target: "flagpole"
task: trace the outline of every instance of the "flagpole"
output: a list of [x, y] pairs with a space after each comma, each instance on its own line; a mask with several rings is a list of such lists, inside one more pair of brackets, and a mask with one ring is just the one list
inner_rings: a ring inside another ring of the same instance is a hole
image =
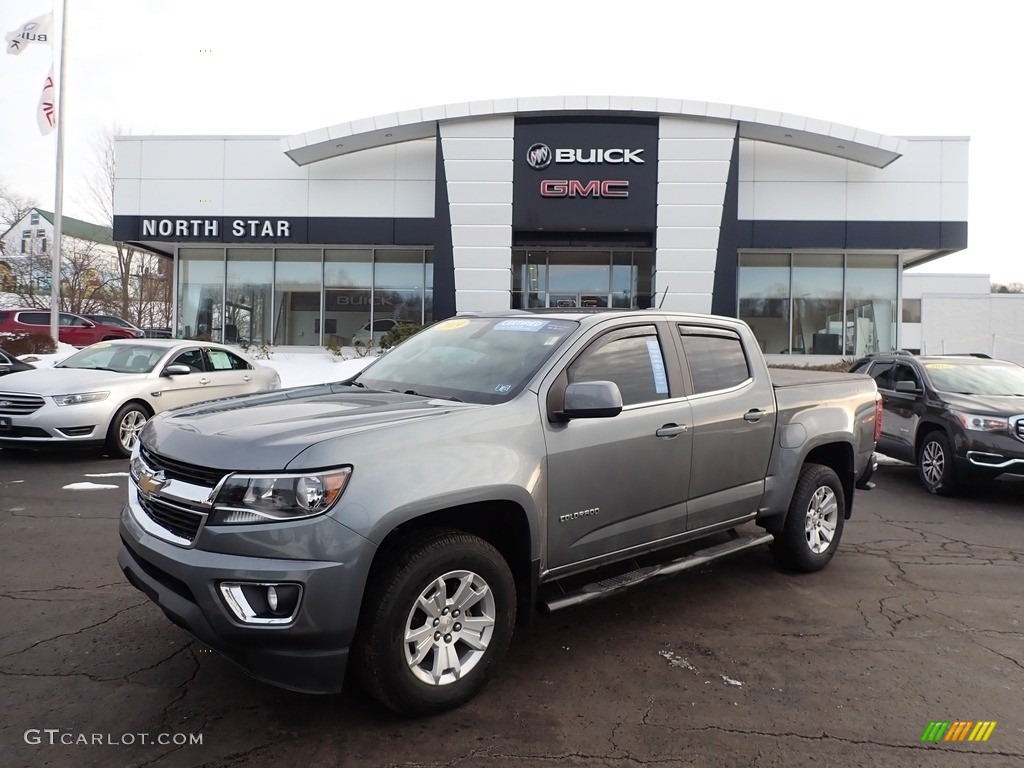
[[66, 61], [67, 17], [68, 1], [63, 0], [61, 17], [59, 79], [56, 107], [57, 114], [56, 165], [54, 218], [54, 231], [52, 260], [50, 332], [55, 344], [59, 344], [60, 281], [62, 240], [63, 158], [64, 108]]

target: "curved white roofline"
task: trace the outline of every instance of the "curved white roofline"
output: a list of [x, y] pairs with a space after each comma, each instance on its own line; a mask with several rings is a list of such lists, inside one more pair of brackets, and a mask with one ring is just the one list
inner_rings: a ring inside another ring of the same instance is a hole
[[844, 125], [785, 113], [720, 103], [664, 98], [608, 96], [548, 96], [498, 99], [450, 104], [387, 114], [326, 127], [281, 139], [283, 151], [298, 165], [306, 165], [337, 156], [384, 145], [435, 136], [438, 122], [513, 115], [552, 116], [605, 115], [629, 113], [646, 116], [682, 116], [738, 123], [740, 137], [796, 147], [882, 168], [904, 154], [904, 143], [902, 139]]

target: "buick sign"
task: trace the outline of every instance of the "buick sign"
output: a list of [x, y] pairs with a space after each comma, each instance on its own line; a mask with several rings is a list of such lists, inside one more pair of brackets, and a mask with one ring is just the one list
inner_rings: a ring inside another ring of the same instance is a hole
[[552, 158], [552, 151], [546, 144], [538, 143], [531, 145], [527, 152], [527, 162], [531, 168], [538, 170], [542, 170], [546, 168], [551, 164]]

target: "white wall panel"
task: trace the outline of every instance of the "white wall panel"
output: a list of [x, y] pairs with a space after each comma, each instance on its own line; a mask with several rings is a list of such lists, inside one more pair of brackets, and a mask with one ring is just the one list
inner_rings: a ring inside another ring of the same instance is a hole
[[942, 170], [941, 177], [944, 182], [968, 182], [969, 154], [969, 142], [965, 139], [960, 140], [954, 139], [947, 139], [942, 142]]
[[224, 216], [223, 201], [224, 180], [220, 179], [142, 179], [140, 183], [139, 200], [139, 215], [208, 216]]
[[514, 119], [506, 116], [487, 119], [457, 120], [443, 122], [441, 126], [441, 133], [444, 138], [505, 138], [513, 135], [511, 126], [514, 125]]
[[141, 174], [143, 179], [222, 179], [224, 175], [224, 139], [187, 140], [183, 139], [145, 141], [142, 142], [141, 165]]
[[318, 217], [349, 217], [354, 216], [377, 217], [393, 217], [395, 213], [395, 182], [380, 180], [310, 180], [309, 185], [309, 216]]
[[706, 294], [710, 296], [713, 292], [714, 284], [714, 271], [673, 271], [658, 269], [656, 275], [656, 280], [659, 293], [668, 289], [669, 295], [682, 293], [689, 294]]
[[661, 308], [668, 311], [675, 311], [707, 314], [711, 312], [712, 304], [712, 296], [708, 294], [678, 293], [669, 292], [665, 295], [663, 304], [660, 291], [658, 301]]
[[723, 138], [730, 140], [730, 146], [737, 130], [737, 124], [732, 121], [724, 121], [667, 117], [661, 117], [659, 131], [659, 139], [696, 138]]
[[508, 181], [512, 179], [512, 173], [513, 161], [509, 160], [457, 160], [453, 161], [445, 160], [445, 166], [446, 178], [450, 180], [498, 182]]
[[511, 292], [511, 269], [469, 269], [455, 267], [455, 284], [456, 290], [489, 290]]
[[[850, 183], [848, 191], [847, 215], [850, 220], [934, 221], [941, 220], [941, 183]], [[756, 199], [755, 210], [761, 198]]]
[[254, 140], [238, 139], [227, 139], [224, 143], [224, 178], [229, 179], [307, 179], [309, 174], [309, 166], [299, 167], [286, 155], [281, 150], [279, 139]]
[[116, 215], [134, 216], [140, 214], [141, 206], [141, 180], [136, 178], [128, 178], [126, 179], [117, 179], [114, 189], [113, 198], [113, 209]]
[[723, 204], [727, 184], [723, 183], [658, 183], [657, 204], [662, 205], [695, 205]]
[[657, 227], [721, 227], [723, 205], [689, 205], [685, 206], [671, 205], [662, 205], [657, 208]]
[[502, 203], [511, 204], [513, 197], [513, 185], [511, 181], [502, 183], [488, 182], [454, 182], [449, 177], [447, 185], [450, 203]]
[[250, 180], [228, 179], [224, 181], [224, 198], [223, 209], [227, 215], [257, 216], [306, 217], [308, 209], [308, 182], [304, 180]]
[[507, 310], [511, 305], [511, 292], [506, 290], [499, 291], [471, 290], [457, 290], [457, 308], [459, 312], [470, 311], [479, 311], [483, 312]]
[[511, 270], [510, 250], [506, 247], [492, 247], [475, 246], [471, 247], [453, 247], [453, 260], [455, 268], [476, 269], [500, 269]]
[[674, 249], [706, 249], [717, 248], [719, 237], [719, 227], [658, 227], [656, 247]]
[[713, 249], [680, 249], [658, 248], [656, 254], [656, 271], [666, 270], [670, 272], [683, 271], [714, 271], [717, 263], [717, 251]]
[[733, 138], [680, 138], [678, 139], [659, 139], [658, 160], [730, 160], [733, 144]]
[[842, 183], [812, 182], [755, 182], [753, 191], [754, 219], [761, 220], [844, 220], [846, 216], [846, 202], [847, 185]]
[[942, 183], [941, 188], [941, 202], [940, 215], [942, 221], [968, 221], [968, 185], [964, 183]]
[[451, 160], [506, 160], [514, 155], [514, 138], [444, 138], [443, 143], [443, 155], [446, 161]]
[[908, 298], [919, 298], [928, 294], [975, 294], [985, 297], [990, 296], [991, 286], [991, 280], [989, 274], [938, 274], [918, 272], [916, 269], [903, 272], [903, 297]]
[[452, 246], [464, 246], [468, 247], [477, 246], [490, 247], [511, 246], [511, 226], [452, 225]]
[[395, 184], [395, 193], [394, 212], [395, 217], [433, 218], [435, 209], [435, 186], [433, 180], [397, 180]]
[[434, 181], [435, 177], [436, 161], [436, 139], [427, 139], [405, 142], [395, 145], [396, 162], [395, 179], [424, 180]]
[[661, 183], [707, 182], [719, 182], [727, 178], [730, 164], [728, 161], [677, 161], [668, 160], [659, 162], [658, 178]]
[[738, 220], [752, 220], [754, 217], [754, 196], [755, 184], [751, 181], [744, 182], [740, 181], [738, 185]]
[[115, 153], [115, 179], [141, 178], [141, 168], [142, 142], [138, 140], [122, 139], [114, 141]]
[[505, 204], [453, 204], [449, 206], [452, 225], [512, 225], [512, 207]]
[[395, 144], [351, 153], [317, 162], [308, 166], [310, 179], [363, 180], [393, 180], [396, 175], [396, 153]]

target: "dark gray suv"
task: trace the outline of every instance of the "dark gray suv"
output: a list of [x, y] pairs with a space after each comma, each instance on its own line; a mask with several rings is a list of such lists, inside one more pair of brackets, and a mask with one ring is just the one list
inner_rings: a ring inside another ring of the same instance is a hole
[[856, 362], [850, 372], [865, 373], [874, 379], [883, 400], [882, 430], [878, 443], [878, 451], [893, 458], [917, 464], [921, 484], [932, 494], [953, 495], [966, 483], [990, 480], [1007, 473], [1024, 475], [1024, 367], [1009, 362], [971, 356], [917, 356], [902, 353], [876, 356]]

